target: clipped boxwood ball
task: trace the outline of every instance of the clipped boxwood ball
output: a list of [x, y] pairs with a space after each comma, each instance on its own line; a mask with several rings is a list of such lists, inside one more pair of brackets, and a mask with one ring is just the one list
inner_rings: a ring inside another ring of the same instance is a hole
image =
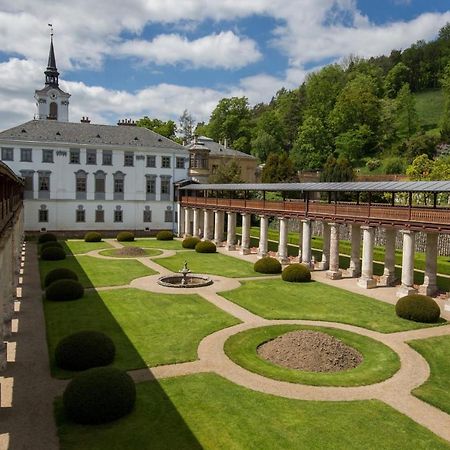
[[102, 237], [100, 233], [96, 232], [89, 232], [85, 234], [84, 239], [85, 242], [100, 242], [102, 239]]
[[308, 267], [302, 264], [296, 263], [288, 265], [283, 271], [282, 274], [282, 280], [289, 282], [309, 282], [311, 279], [311, 273]]
[[72, 279], [61, 279], [53, 282], [46, 288], [46, 296], [47, 300], [56, 301], [69, 301], [78, 299], [84, 296], [84, 289], [80, 282]]
[[66, 255], [66, 254], [63, 248], [59, 247], [50, 247], [43, 249], [41, 252], [41, 259], [44, 260], [61, 260], [65, 259]]
[[84, 424], [97, 424], [106, 423], [120, 418], [126, 415], [132, 411], [136, 400], [136, 390], [135, 385], [131, 377], [125, 371], [110, 367], [99, 367], [90, 369], [80, 374], [73, 378], [66, 388], [63, 397], [63, 403], [65, 411], [68, 417], [77, 423]]
[[281, 273], [282, 267], [280, 262], [275, 258], [268, 256], [262, 258], [255, 262], [254, 267], [254, 271], [257, 272], [267, 274], [276, 274]]
[[52, 247], [57, 247], [62, 249], [63, 247], [60, 242], [54, 241], [49, 241], [40, 245], [40, 251], [41, 253], [44, 249]]
[[56, 268], [58, 269], [54, 269], [47, 273], [44, 280], [44, 287], [48, 286], [52, 283], [58, 280], [65, 279], [71, 279], [77, 281], [78, 281], [78, 277], [76, 273], [73, 271], [69, 269], [65, 268]]
[[196, 245], [200, 242], [200, 239], [197, 237], [186, 237], [182, 242], [182, 247], [188, 249], [195, 249]]
[[162, 240], [164, 241], [169, 240], [173, 240], [173, 238], [174, 236], [172, 231], [166, 230], [162, 230], [157, 233], [156, 238], [158, 240]]
[[440, 316], [440, 309], [438, 305], [431, 297], [418, 294], [413, 294], [400, 298], [397, 302], [395, 307], [396, 313], [399, 317], [417, 322], [430, 323], [437, 322]]
[[55, 360], [58, 367], [66, 370], [79, 371], [89, 369], [95, 367], [106, 366], [114, 361], [115, 353], [115, 347], [113, 341], [108, 336], [103, 333], [95, 331], [80, 331], [64, 338], [59, 342], [55, 350]]
[[126, 231], [122, 231], [124, 232], [119, 232], [116, 238], [118, 240], [116, 241], [120, 241], [127, 242], [134, 241], [134, 235], [132, 232]]
[[44, 233], [40, 235], [39, 234], [38, 243], [40, 244], [44, 244], [42, 243], [53, 241], [57, 241], [57, 239], [55, 235], [51, 233]]
[[215, 253], [216, 251], [216, 246], [212, 241], [204, 240], [206, 241], [201, 241], [196, 244], [195, 247], [195, 251], [199, 253]]

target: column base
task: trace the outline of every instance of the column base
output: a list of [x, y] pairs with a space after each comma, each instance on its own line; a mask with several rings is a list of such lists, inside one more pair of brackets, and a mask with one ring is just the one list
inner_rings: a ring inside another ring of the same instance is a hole
[[223, 247], [223, 245], [222, 241], [213, 240], [213, 241], [217, 248], [218, 247]]
[[395, 274], [392, 274], [388, 275], [383, 275], [379, 278], [378, 285], [380, 286], [384, 286], [386, 287], [395, 285], [395, 283], [397, 280], [397, 278]]
[[349, 268], [346, 270], [346, 274], [350, 277], [353, 278], [357, 278], [361, 276], [361, 271], [359, 269], [353, 268]]
[[269, 255], [268, 254], [267, 252], [262, 252], [258, 251], [257, 257], [260, 259]]
[[243, 255], [247, 255], [250, 254], [250, 249], [248, 248], [242, 248], [242, 246], [239, 252], [239, 254]]
[[328, 270], [329, 268], [329, 262], [322, 262], [322, 261], [318, 263], [318, 269], [321, 270]]
[[417, 289], [414, 288], [410, 286], [403, 285], [397, 290], [396, 295], [396, 297], [399, 298], [403, 297], [408, 295], [417, 294]]
[[304, 265], [310, 269], [310, 270], [314, 269], [314, 265], [312, 261], [300, 261], [300, 263]]
[[290, 262], [289, 258], [287, 257], [278, 256], [277, 258], [280, 263], [284, 265], [289, 264]]
[[225, 248], [228, 251], [232, 251], [236, 250], [236, 246], [233, 244], [227, 244], [226, 243]]
[[371, 278], [359, 278], [357, 282], [357, 285], [360, 287], [367, 289], [373, 288], [377, 286], [377, 283], [375, 279]]
[[438, 287], [435, 285], [421, 285], [420, 287], [419, 285], [418, 293], [424, 295], [431, 296], [438, 292]]
[[332, 280], [337, 280], [342, 278], [342, 271], [340, 270], [335, 271], [331, 270], [328, 270], [326, 273], [326, 277]]

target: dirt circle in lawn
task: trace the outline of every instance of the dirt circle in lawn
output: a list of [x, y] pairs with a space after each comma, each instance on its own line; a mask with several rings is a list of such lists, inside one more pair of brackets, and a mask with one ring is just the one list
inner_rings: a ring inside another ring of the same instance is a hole
[[353, 369], [363, 362], [363, 357], [361, 353], [355, 349], [347, 345], [339, 339], [329, 334], [317, 331], [309, 330], [296, 330], [281, 335], [258, 346], [257, 352], [260, 357], [274, 364], [288, 368], [304, 371], [315, 372], [335, 372]]

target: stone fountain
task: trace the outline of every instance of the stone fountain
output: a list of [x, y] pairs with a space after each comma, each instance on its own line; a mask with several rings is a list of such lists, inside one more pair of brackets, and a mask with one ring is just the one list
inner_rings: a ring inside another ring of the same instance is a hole
[[205, 275], [197, 274], [192, 274], [190, 270], [187, 265], [187, 261], [185, 261], [182, 269], [178, 273], [180, 274], [162, 276], [158, 280], [158, 284], [166, 287], [181, 288], [194, 288], [208, 286], [212, 284], [213, 282], [211, 278]]

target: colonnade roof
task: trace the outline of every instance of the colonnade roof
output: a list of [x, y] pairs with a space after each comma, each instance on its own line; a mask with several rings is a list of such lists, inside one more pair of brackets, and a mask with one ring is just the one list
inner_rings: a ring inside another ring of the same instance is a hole
[[12, 179], [16, 182], [19, 183], [23, 183], [23, 180], [14, 173], [7, 165], [0, 161], [0, 174], [5, 175]]
[[357, 192], [450, 192], [450, 181], [416, 181], [412, 182], [396, 181], [380, 182], [335, 182], [313, 183], [257, 183], [251, 184], [247, 183], [235, 184], [191, 184], [181, 187], [182, 190], [208, 191], [269, 191], [273, 192], [280, 191], [288, 192], [286, 191], [335, 192], [337, 191], [348, 192], [352, 191]]

